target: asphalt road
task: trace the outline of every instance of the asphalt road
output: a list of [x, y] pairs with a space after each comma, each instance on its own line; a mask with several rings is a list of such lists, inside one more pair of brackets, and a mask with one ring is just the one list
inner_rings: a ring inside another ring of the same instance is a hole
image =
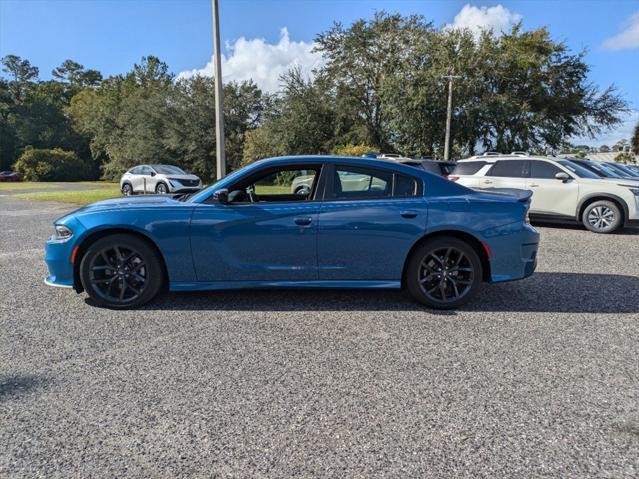
[[577, 228], [543, 228], [539, 270], [532, 278], [515, 283], [486, 286], [473, 304], [458, 312], [436, 313], [415, 305], [402, 293], [373, 291], [311, 292], [254, 291], [167, 295], [140, 311], [117, 312], [93, 307], [73, 291], [44, 287], [43, 241], [52, 232], [50, 222], [66, 210], [64, 206], [0, 198], [0, 477], [537, 477], [638, 477], [639, 468], [639, 234], [627, 231], [616, 235], [596, 235]]

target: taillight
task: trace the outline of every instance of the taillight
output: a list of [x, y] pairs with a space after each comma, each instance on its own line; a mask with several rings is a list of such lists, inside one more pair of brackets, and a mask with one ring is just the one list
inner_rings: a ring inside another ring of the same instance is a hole
[[459, 178], [459, 176], [449, 175], [447, 175], [446, 178], [447, 179], [454, 182], [458, 180]]

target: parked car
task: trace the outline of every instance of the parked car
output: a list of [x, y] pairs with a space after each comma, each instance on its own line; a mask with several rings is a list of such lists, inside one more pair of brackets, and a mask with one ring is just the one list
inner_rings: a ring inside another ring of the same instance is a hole
[[120, 188], [124, 196], [141, 193], [154, 193], [158, 194], [177, 193], [191, 193], [196, 192], [202, 189], [202, 181], [196, 175], [188, 174], [178, 167], [170, 165], [161, 165], [141, 165], [132, 168], [122, 175], [120, 182]]
[[411, 166], [416, 167], [428, 172], [438, 175], [446, 177], [453, 171], [456, 165], [456, 162], [441, 161], [429, 159], [410, 159], [408, 160], [399, 160], [400, 163]]
[[[139, 306], [155, 297], [162, 288], [179, 291], [249, 288], [407, 288], [417, 301], [434, 308], [451, 309], [470, 301], [482, 281], [497, 282], [521, 279], [534, 273], [539, 235], [526, 219], [531, 193], [501, 194], [475, 191], [410, 166], [382, 160], [320, 156], [316, 157], [286, 157], [259, 161], [233, 173], [191, 197], [145, 196], [107, 200], [90, 205], [54, 221], [55, 233], [47, 242], [45, 259], [50, 273], [45, 283], [87, 292], [96, 305], [121, 309]], [[302, 195], [289, 192], [297, 176], [312, 176], [310, 195]]]
[[8, 171], [1, 171], [0, 174], [0, 181], [22, 181], [23, 178], [21, 174], [17, 172], [6, 170]]
[[604, 162], [604, 165], [618, 172], [620, 176], [629, 178], [638, 179], [639, 181], [639, 175], [634, 171], [626, 166], [626, 165], [614, 162]]
[[625, 178], [623, 176], [603, 163], [592, 161], [587, 159], [569, 158], [564, 158], [594, 173], [601, 178]]
[[460, 160], [449, 179], [472, 188], [513, 188], [533, 191], [530, 213], [531, 218], [539, 220], [582, 223], [587, 229], [597, 233], [610, 233], [626, 225], [639, 225], [639, 182], [624, 178], [601, 178], [594, 173], [569, 160], [519, 155], [490, 155]]

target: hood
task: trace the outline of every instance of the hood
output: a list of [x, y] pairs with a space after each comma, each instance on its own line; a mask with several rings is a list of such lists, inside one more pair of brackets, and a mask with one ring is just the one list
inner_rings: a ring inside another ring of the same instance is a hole
[[597, 184], [601, 184], [601, 182], [612, 183], [618, 185], [630, 187], [639, 187], [639, 179], [623, 178], [600, 178], [596, 179], [584, 178], [580, 178], [578, 182], [596, 185]]
[[166, 195], [143, 195], [139, 196], [131, 196], [105, 200], [90, 204], [76, 211], [76, 212], [109, 209], [132, 208], [140, 208], [159, 207], [169, 205], [181, 204], [179, 202]]
[[165, 178], [169, 179], [182, 180], [193, 180], [198, 181], [201, 179], [197, 176], [192, 174], [160, 174]]

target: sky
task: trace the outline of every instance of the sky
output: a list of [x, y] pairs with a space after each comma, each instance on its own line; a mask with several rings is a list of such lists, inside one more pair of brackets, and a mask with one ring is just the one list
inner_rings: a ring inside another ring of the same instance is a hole
[[[499, 33], [521, 20], [525, 30], [546, 26], [555, 40], [563, 41], [575, 52], [586, 50], [586, 62], [591, 66], [590, 81], [602, 88], [614, 83], [632, 109], [623, 124], [593, 140], [576, 138], [571, 141], [591, 145], [614, 144], [619, 138], [630, 138], [632, 129], [639, 119], [639, 0], [522, 0], [516, 1], [393, 0], [219, 0], [224, 81], [252, 78], [263, 90], [277, 90], [279, 74], [298, 64], [308, 73], [323, 60], [312, 50], [315, 36], [331, 27], [334, 22], [348, 24], [360, 18], [369, 18], [378, 10], [405, 14], [421, 14], [438, 27], [490, 28]], [[165, 61], [176, 75], [187, 76], [197, 72], [212, 74], [212, 17], [210, 0], [0, 0], [0, 56], [15, 54], [27, 59], [40, 69], [40, 78], [49, 79], [51, 70], [67, 59], [72, 59], [107, 76], [126, 72], [145, 55], [155, 55]]]

